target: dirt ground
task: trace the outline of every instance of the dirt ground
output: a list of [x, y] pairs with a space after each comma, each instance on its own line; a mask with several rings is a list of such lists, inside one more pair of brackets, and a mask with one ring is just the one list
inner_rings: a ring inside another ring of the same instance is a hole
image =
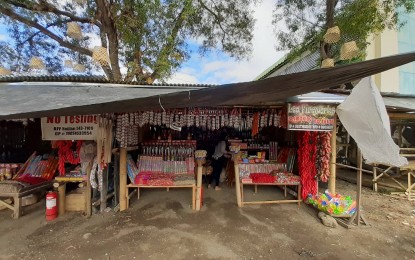
[[[129, 210], [119, 213], [111, 212], [100, 214], [87, 218], [78, 213], [68, 213], [52, 222], [46, 222], [44, 215], [44, 200], [25, 210], [26, 214], [18, 220], [11, 220], [9, 210], [0, 210], [0, 259], [202, 259], [302, 259], [306, 258], [323, 259], [415, 259], [415, 204], [406, 200], [393, 198], [385, 194], [375, 193], [368, 189], [363, 189], [363, 203], [366, 216], [372, 226], [347, 229], [342, 227], [330, 228], [322, 225], [315, 210], [308, 205], [302, 204], [299, 209], [296, 204], [262, 205], [254, 205], [237, 208], [234, 189], [225, 187], [222, 191], [205, 190], [204, 208], [198, 213], [191, 211], [191, 189], [151, 190], [143, 190], [139, 201], [134, 197]], [[246, 199], [282, 198], [282, 192], [274, 187], [259, 187], [258, 193], [254, 195], [252, 187], [245, 190]], [[337, 189], [341, 194], [355, 195], [355, 185], [338, 180]]]

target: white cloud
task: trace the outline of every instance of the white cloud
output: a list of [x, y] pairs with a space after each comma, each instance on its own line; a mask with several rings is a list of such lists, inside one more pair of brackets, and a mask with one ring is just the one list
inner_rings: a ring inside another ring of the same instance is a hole
[[174, 74], [168, 81], [168, 82], [182, 84], [199, 84], [199, 81], [197, 77], [195, 75], [197, 74], [193, 70], [189, 68], [185, 68], [180, 72]]
[[4, 41], [9, 39], [7, 34], [0, 34], [0, 41]]
[[[268, 68], [284, 55], [284, 52], [277, 52], [275, 48], [276, 44], [275, 36], [273, 31], [274, 27], [272, 24], [272, 12], [274, 8], [275, 0], [265, 0], [255, 6], [255, 12], [254, 16], [256, 20], [253, 43], [253, 51], [250, 59], [242, 61], [235, 61], [223, 56], [219, 56], [217, 60], [202, 58], [198, 59], [199, 64], [202, 69], [191, 76], [199, 78], [200, 83], [213, 84], [230, 83], [235, 82], [248, 81], [252, 80]], [[185, 70], [181, 70], [177, 73], [186, 74]]]

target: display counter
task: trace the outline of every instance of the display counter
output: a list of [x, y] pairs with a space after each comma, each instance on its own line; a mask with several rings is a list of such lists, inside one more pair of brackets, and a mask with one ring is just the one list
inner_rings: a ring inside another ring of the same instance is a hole
[[[300, 178], [298, 176], [286, 171], [286, 164], [280, 163], [239, 163], [237, 166], [239, 171], [240, 183], [239, 181], [241, 199], [240, 200], [240, 206], [244, 206], [246, 204], [261, 204], [284, 203], [297, 203], [300, 207], [301, 197], [301, 189]], [[294, 187], [296, 198], [294, 199], [275, 200], [259, 201], [244, 201], [244, 186], [254, 186], [255, 192], [256, 193], [259, 186], [279, 186], [284, 188], [284, 197], [287, 198], [287, 186], [291, 186]]]

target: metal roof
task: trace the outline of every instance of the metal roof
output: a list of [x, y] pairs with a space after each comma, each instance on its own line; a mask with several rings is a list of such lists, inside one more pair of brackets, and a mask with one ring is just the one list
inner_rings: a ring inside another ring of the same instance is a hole
[[0, 83], [5, 82], [9, 83], [14, 82], [60, 82], [92, 83], [100, 83], [117, 84], [125, 86], [129, 85], [136, 86], [152, 86], [175, 87], [192, 87], [190, 88], [199, 87], [209, 87], [215, 85], [209, 84], [187, 84], [165, 83], [157, 83], [149, 84], [141, 82], [134, 81], [110, 80], [103, 76], [85, 75], [9, 75], [5, 76], [0, 76]]
[[192, 106], [210, 106], [265, 105], [285, 100], [290, 97], [336, 86], [372, 75], [407, 63], [415, 61], [415, 52], [392, 56], [339, 66], [333, 68], [321, 69], [273, 77], [261, 80], [208, 87], [183, 87], [167, 85], [155, 86], [138, 85], [133, 87], [125, 84], [72, 82], [18, 82], [8, 83], [4, 82], [0, 84], [0, 119], [13, 119], [52, 116], [78, 115], [120, 112], [134, 112], [144, 110], [158, 110], [162, 108], [182, 108]]

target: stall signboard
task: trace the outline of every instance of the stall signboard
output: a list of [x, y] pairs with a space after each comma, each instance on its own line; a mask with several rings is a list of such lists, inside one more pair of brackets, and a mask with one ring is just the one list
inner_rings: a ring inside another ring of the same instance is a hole
[[288, 130], [316, 131], [332, 131], [334, 123], [335, 117], [335, 105], [330, 104], [308, 103], [288, 103], [287, 116], [288, 126]]
[[97, 120], [97, 115], [85, 115], [81, 116], [62, 116], [41, 118], [42, 139], [45, 140], [96, 140], [97, 134], [98, 125]]

